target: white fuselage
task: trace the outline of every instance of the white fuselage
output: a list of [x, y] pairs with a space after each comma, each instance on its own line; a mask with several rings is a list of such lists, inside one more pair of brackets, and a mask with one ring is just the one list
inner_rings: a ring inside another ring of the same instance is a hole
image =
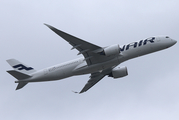
[[120, 53], [115, 58], [103, 63], [95, 64], [88, 66], [84, 58], [81, 58], [73, 60], [60, 64], [38, 71], [32, 74], [32, 77], [22, 80], [24, 81], [31, 82], [50, 81], [54, 80], [58, 80], [72, 76], [77, 75], [88, 74], [100, 71], [105, 69], [114, 67], [127, 60], [140, 56], [144, 55], [161, 50], [169, 47], [175, 44], [176, 42], [177, 41], [170, 39], [172, 38], [164, 37], [152, 37], [145, 40], [142, 40], [138, 42], [134, 42], [130, 44], [126, 45], [120, 46]]

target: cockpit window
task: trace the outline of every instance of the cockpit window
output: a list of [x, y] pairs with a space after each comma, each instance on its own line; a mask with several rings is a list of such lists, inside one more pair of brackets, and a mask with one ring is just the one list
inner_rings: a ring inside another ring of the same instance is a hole
[[166, 36], [166, 38], [169, 38], [169, 36]]

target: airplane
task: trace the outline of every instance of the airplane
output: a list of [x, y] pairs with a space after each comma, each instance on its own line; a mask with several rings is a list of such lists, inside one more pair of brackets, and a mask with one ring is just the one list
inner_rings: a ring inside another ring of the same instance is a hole
[[52, 26], [45, 24], [45, 25], [58, 35], [68, 42], [72, 46], [72, 50], [75, 49], [79, 51], [78, 55], [82, 54], [84, 57], [73, 60], [60, 64], [56, 65], [37, 71], [35, 69], [24, 64], [15, 59], [10, 59], [6, 61], [15, 69], [6, 71], [18, 80], [14, 82], [18, 84], [16, 90], [23, 88], [27, 84], [31, 82], [38, 82], [49, 81], [60, 80], [68, 77], [87, 74], [91, 74], [90, 78], [86, 84], [80, 92], [73, 92], [79, 94], [87, 91], [102, 79], [106, 76], [114, 78], [114, 79], [123, 77], [128, 75], [127, 67], [123, 66], [124, 67], [117, 66], [121, 63], [130, 59], [134, 58], [151, 53], [168, 48], [172, 46], [178, 42], [167, 36], [151, 37], [145, 39], [138, 42], [134, 42], [121, 46], [117, 44], [112, 45], [105, 47], [101, 47], [97, 45], [93, 44], [71, 35], [60, 30]]

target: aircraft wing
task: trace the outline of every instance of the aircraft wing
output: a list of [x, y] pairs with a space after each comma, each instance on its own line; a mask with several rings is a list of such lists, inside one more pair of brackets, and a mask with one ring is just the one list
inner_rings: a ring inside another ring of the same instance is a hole
[[96, 51], [102, 51], [103, 49], [103, 48], [88, 42], [73, 36], [64, 32], [53, 27], [49, 25], [45, 24], [48, 27], [53, 31], [64, 39], [70, 44], [74, 47], [71, 49], [77, 49], [79, 51], [78, 55], [81, 54], [83, 54], [88, 65], [90, 65], [98, 63], [104, 62], [108, 60], [112, 59], [112, 57], [107, 57], [103, 55], [98, 54]]
[[104, 77], [111, 72], [112, 68], [108, 68], [110, 69], [103, 70], [102, 72], [96, 72], [91, 74], [90, 79], [79, 93], [81, 93], [85, 92], [95, 85], [97, 83]]
[[92, 87], [104, 77], [106, 76], [102, 74], [100, 74], [94, 77], [93, 76], [89, 79], [91, 80], [88, 80], [88, 81], [84, 87], [79, 93], [81, 93], [85, 92]]

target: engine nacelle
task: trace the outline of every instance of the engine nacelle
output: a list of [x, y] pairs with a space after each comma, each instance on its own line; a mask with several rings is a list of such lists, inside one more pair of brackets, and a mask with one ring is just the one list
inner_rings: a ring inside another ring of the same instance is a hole
[[116, 45], [107, 46], [109, 47], [104, 48], [102, 52], [99, 53], [102, 55], [109, 56], [114, 55], [118, 55], [120, 52], [120, 48], [118, 44], [114, 44]]
[[128, 75], [127, 67], [117, 67], [116, 69], [115, 67], [109, 75], [109, 77], [118, 78], [123, 77]]

